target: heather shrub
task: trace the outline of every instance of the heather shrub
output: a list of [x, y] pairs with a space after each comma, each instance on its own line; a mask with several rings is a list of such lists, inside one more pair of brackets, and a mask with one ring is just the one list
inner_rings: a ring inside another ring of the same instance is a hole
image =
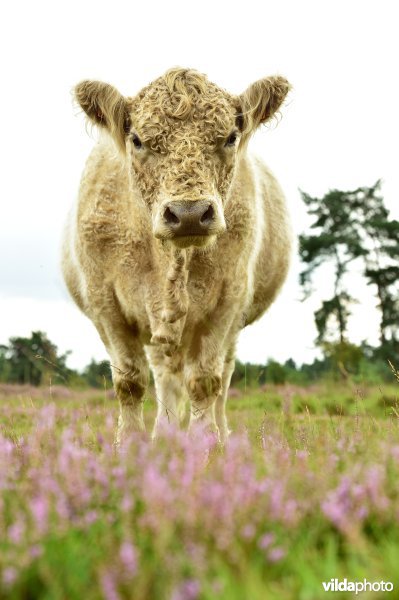
[[[320, 598], [321, 581], [342, 576], [396, 581], [394, 563], [399, 557], [399, 501], [397, 485], [399, 474], [399, 440], [397, 420], [341, 417], [319, 418], [308, 412], [297, 416], [292, 412], [264, 415], [257, 409], [246, 426], [243, 412], [236, 409], [235, 432], [223, 449], [210, 435], [188, 435], [186, 431], [167, 428], [156, 442], [134, 435], [123, 449], [116, 450], [113, 443], [116, 410], [97, 403], [80, 407], [67, 406], [68, 399], [57, 398], [57, 402], [30, 409], [22, 435], [11, 426], [22, 417], [12, 405], [0, 439], [0, 598], [93, 599], [164, 599]], [[7, 409], [3, 405], [2, 416], [7, 418]]]

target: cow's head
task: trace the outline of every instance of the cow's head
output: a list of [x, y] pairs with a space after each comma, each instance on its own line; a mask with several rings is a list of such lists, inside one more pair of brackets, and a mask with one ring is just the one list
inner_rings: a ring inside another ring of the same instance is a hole
[[257, 127], [271, 118], [281, 105], [290, 87], [286, 79], [279, 76], [265, 78], [254, 83], [242, 95], [234, 96], [209, 82], [205, 76], [193, 70], [174, 68], [146, 87], [135, 97], [125, 98], [111, 85], [95, 81], [84, 81], [76, 86], [75, 92], [78, 102], [92, 121], [101, 127], [106, 128], [131, 165], [133, 178], [151, 214], [154, 236], [169, 240], [179, 247], [206, 246], [225, 230], [224, 207], [233, 176], [238, 154]]

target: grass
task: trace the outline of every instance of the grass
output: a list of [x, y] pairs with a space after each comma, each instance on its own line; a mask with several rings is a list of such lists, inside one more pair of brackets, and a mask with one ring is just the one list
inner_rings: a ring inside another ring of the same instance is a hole
[[[308, 389], [295, 386], [268, 386], [263, 390], [236, 391], [228, 405], [233, 437], [223, 450], [208, 436], [189, 437], [183, 432], [168, 431], [154, 444], [137, 436], [122, 452], [115, 452], [112, 443], [118, 404], [108, 393], [97, 391], [67, 393], [63, 390], [6, 389], [0, 400], [0, 598], [58, 600], [129, 599], [222, 600], [317, 600], [325, 595], [321, 584], [332, 579], [391, 581], [395, 587], [388, 597], [398, 598], [399, 582], [399, 433], [398, 386], [369, 387], [321, 383]], [[145, 403], [145, 419], [149, 428], [154, 418], [154, 401]], [[364, 592], [363, 598], [382, 597], [382, 593]], [[340, 592], [342, 598], [353, 597], [348, 593]]]

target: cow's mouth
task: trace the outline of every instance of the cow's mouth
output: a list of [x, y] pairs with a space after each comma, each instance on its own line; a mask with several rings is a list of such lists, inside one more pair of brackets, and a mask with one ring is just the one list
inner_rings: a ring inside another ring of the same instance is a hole
[[208, 235], [194, 235], [180, 236], [176, 236], [169, 238], [172, 244], [181, 249], [187, 248], [192, 246], [193, 247], [205, 248], [213, 244], [216, 238], [216, 235]]

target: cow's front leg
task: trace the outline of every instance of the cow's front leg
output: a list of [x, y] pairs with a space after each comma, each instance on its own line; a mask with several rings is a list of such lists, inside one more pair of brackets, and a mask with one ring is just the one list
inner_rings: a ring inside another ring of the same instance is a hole
[[119, 446], [132, 432], [145, 432], [145, 427], [143, 417], [143, 399], [148, 382], [149, 369], [143, 346], [139, 338], [137, 326], [128, 324], [116, 305], [110, 301], [109, 304], [113, 311], [108, 310], [96, 315], [93, 320], [110, 356], [113, 383], [115, 392], [119, 402], [120, 411], [115, 442]]
[[198, 324], [194, 329], [185, 370], [185, 376], [186, 384], [191, 401], [191, 412], [190, 427], [200, 424], [210, 431], [215, 431], [220, 439], [225, 440], [228, 435], [228, 428], [224, 413], [224, 407], [231, 375], [231, 370], [234, 365], [234, 342], [242, 321], [242, 314], [233, 299], [239, 296], [240, 288], [231, 291], [232, 296], [225, 294], [219, 303], [217, 309], [206, 321]]
[[217, 437], [218, 440], [222, 440], [219, 428], [215, 418], [215, 405], [216, 397], [205, 407], [209, 399], [197, 403], [191, 402], [191, 408], [189, 430], [192, 431], [204, 431], [208, 433], [214, 433]]
[[[185, 382], [191, 403], [190, 422], [189, 429], [197, 428], [197, 427], [216, 434], [219, 438], [219, 433], [215, 418], [215, 402], [221, 391], [222, 382], [223, 359], [221, 356], [213, 357], [209, 356], [209, 360], [204, 360], [205, 356], [203, 356], [203, 360], [196, 362], [187, 362], [185, 370]], [[215, 350], [214, 344], [212, 349]]]
[[148, 381], [148, 367], [142, 347], [138, 345], [133, 344], [129, 346], [129, 354], [120, 353], [111, 358], [112, 362], [111, 367], [114, 387], [116, 395], [119, 401], [120, 412], [119, 413], [117, 434], [114, 442], [119, 446], [132, 432], [145, 432], [145, 427], [143, 416], [143, 409], [144, 395]]
[[177, 352], [171, 357], [165, 356], [162, 346], [148, 348], [148, 355], [154, 378], [157, 406], [157, 414], [152, 435], [153, 439], [166, 427], [170, 426], [174, 427], [178, 427], [183, 420], [186, 397], [184, 386], [182, 368], [182, 360]]

